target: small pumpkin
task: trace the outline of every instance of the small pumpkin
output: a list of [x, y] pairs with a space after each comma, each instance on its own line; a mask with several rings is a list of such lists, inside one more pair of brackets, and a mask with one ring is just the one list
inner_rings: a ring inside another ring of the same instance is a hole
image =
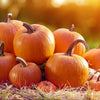
[[12, 84], [17, 87], [19, 88], [25, 86], [33, 86], [31, 85], [36, 84], [40, 81], [41, 81], [41, 71], [39, 67], [37, 67], [39, 66], [34, 63], [28, 62], [27, 64], [25, 60], [19, 57], [16, 57], [17, 61], [21, 62], [20, 63], [14, 66], [11, 70], [9, 74], [9, 78]]
[[9, 74], [10, 70], [14, 67], [13, 66], [17, 64], [17, 63], [16, 59], [14, 55], [10, 53], [4, 52], [4, 43], [5, 42], [1, 41], [0, 46], [0, 82], [7, 82], [5, 81], [9, 80]]
[[[91, 90], [100, 91], [100, 73], [97, 78], [94, 78], [95, 75], [92, 76], [88, 83], [89, 83], [89, 88], [90, 86]], [[99, 71], [100, 71], [100, 70], [99, 69]]]
[[88, 63], [87, 62], [83, 57], [73, 54], [72, 53], [74, 46], [78, 43], [83, 43], [87, 48], [87, 45], [85, 41], [79, 39], [75, 41], [71, 44], [66, 53], [56, 53], [48, 59], [48, 60], [45, 66], [45, 78], [49, 81], [56, 85], [58, 87], [63, 88], [65, 86], [70, 86], [75, 87], [80, 86], [85, 82], [86, 82], [88, 77], [89, 71]]
[[[80, 39], [84, 40], [85, 39], [81, 36], [83, 35], [78, 34], [80, 33], [74, 32], [74, 24], [72, 24], [72, 28], [69, 30], [65, 28], [60, 28], [56, 30], [53, 32], [55, 40], [55, 53], [65, 53], [66, 51], [69, 47], [75, 40]], [[75, 47], [73, 51], [73, 53], [79, 55], [83, 57], [85, 53], [85, 47], [82, 43], [78, 43]]]
[[42, 81], [37, 85], [37, 89], [39, 89], [44, 92], [48, 93], [51, 92], [55, 92], [57, 90], [56, 86], [52, 83], [48, 81]]
[[8, 15], [6, 19], [2, 22], [0, 22], [0, 41], [4, 41], [5, 46], [4, 51], [6, 52], [13, 53], [14, 55], [13, 44], [13, 40], [14, 36], [16, 33], [16, 32], [20, 30], [23, 26], [21, 21], [13, 20], [11, 20], [11, 18], [12, 14], [10, 13], [8, 13]]
[[90, 50], [85, 53], [84, 57], [87, 61], [89, 65], [89, 67], [95, 69], [95, 70], [100, 69], [100, 46], [97, 48], [95, 48]]
[[23, 28], [23, 30], [16, 34], [14, 38], [14, 49], [16, 56], [20, 57], [26, 60], [26, 61], [38, 63], [36, 64], [42, 64], [46, 59], [52, 55], [53, 55], [55, 46], [55, 42], [54, 37], [52, 33], [49, 29], [42, 25], [36, 24], [30, 25], [26, 23], [23, 23], [23, 26], [27, 28]]

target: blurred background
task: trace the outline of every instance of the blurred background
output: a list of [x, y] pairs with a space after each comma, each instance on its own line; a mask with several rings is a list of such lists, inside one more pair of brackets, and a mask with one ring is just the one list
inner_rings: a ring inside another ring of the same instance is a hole
[[30, 23], [31, 24], [35, 23], [40, 24], [42, 24], [46, 26], [51, 29], [52, 32], [57, 29], [60, 28], [66, 28], [70, 29], [72, 24], [76, 25], [75, 26], [75, 31], [80, 32], [78, 33], [82, 34], [89, 46], [89, 49], [93, 48], [97, 48], [99, 46], [100, 42], [100, 0], [0, 0], [0, 21], [3, 21], [7, 15], [7, 13], [11, 13], [13, 14], [12, 19], [20, 20], [24, 22]]

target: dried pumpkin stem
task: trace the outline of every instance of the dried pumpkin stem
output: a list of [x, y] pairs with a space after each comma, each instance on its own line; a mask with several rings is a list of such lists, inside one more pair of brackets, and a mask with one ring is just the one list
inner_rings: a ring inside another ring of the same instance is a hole
[[3, 22], [10, 22], [12, 15], [12, 13], [8, 13], [7, 17], [6, 18]]
[[[100, 69], [96, 70], [92, 76], [88, 79], [88, 81], [92, 80], [94, 76], [97, 72], [100, 72]], [[97, 79], [98, 82], [100, 79], [100, 74]]]
[[97, 79], [97, 82], [100, 81], [100, 74]]
[[0, 46], [0, 56], [4, 56], [4, 43], [5, 42], [1, 41]]
[[80, 42], [84, 44], [86, 49], [88, 48], [88, 46], [86, 42], [83, 40], [79, 39], [75, 41], [70, 45], [70, 46], [65, 54], [65, 55], [72, 56], [73, 50], [76, 44], [80, 43]]
[[27, 28], [27, 32], [29, 33], [33, 33], [35, 30], [32, 26], [27, 23], [23, 23], [23, 26]]
[[68, 30], [73, 31], [74, 31], [75, 26], [74, 25], [73, 23], [71, 29]]
[[16, 57], [16, 60], [19, 61], [22, 65], [24, 67], [28, 66], [28, 65], [25, 60], [19, 57]]

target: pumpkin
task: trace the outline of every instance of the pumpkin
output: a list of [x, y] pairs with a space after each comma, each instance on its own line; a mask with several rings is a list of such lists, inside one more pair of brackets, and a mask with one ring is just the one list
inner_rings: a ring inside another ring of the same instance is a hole
[[14, 36], [18, 30], [20, 30], [23, 26], [22, 27], [22, 22], [20, 21], [15, 20], [11, 20], [11, 18], [12, 14], [10, 13], [8, 13], [8, 15], [6, 19], [2, 22], [0, 22], [0, 41], [4, 41], [5, 46], [4, 50], [5, 52], [14, 53], [13, 46], [13, 40]]
[[95, 70], [100, 69], [100, 47], [92, 49], [91, 49], [85, 53], [84, 57], [87, 61], [89, 65], [89, 67], [95, 69]]
[[91, 76], [91, 78], [88, 83], [89, 83], [89, 88], [90, 86], [91, 90], [100, 91], [100, 73], [97, 78], [94, 78], [94, 74], [92, 78]]
[[[53, 32], [55, 40], [55, 53], [65, 53], [66, 51], [69, 47], [75, 40], [80, 39], [84, 40], [85, 39], [81, 36], [83, 35], [78, 34], [80, 33], [74, 32], [74, 26], [72, 23], [72, 28], [69, 30], [65, 28], [60, 28], [58, 29]], [[85, 47], [82, 43], [78, 43], [75, 47], [73, 51], [73, 53], [79, 55], [83, 57], [85, 53]]]
[[14, 47], [15, 55], [24, 59], [27, 61], [32, 62], [34, 62], [38, 64], [41, 64], [52, 55], [53, 55], [54, 51], [55, 45], [54, 37], [52, 33], [49, 29], [42, 25], [36, 24], [30, 25], [26, 23], [23, 23], [23, 26], [27, 28], [23, 28], [23, 30], [16, 34], [14, 38]]
[[70, 86], [75, 87], [80, 86], [85, 82], [86, 82], [88, 77], [89, 71], [89, 69], [87, 61], [82, 57], [78, 55], [72, 54], [73, 49], [76, 44], [81, 42], [82, 43], [87, 47], [86, 42], [82, 40], [79, 39], [75, 41], [71, 44], [66, 53], [56, 53], [52, 56], [50, 57], [46, 63], [45, 68], [45, 78], [49, 81], [56, 85], [57, 87], [62, 88], [68, 86]]
[[25, 86], [33, 86], [31, 85], [36, 84], [40, 81], [41, 81], [41, 71], [39, 67], [37, 67], [39, 66], [34, 63], [28, 62], [27, 64], [25, 60], [19, 57], [16, 57], [17, 61], [21, 62], [20, 63], [14, 66], [11, 70], [9, 74], [9, 79], [13, 85], [19, 88]]
[[47, 93], [56, 91], [57, 90], [56, 86], [52, 83], [48, 81], [42, 81], [37, 85], [37, 89]]
[[17, 64], [17, 63], [16, 59], [14, 55], [10, 53], [4, 52], [4, 43], [5, 42], [1, 41], [0, 46], [0, 82], [5, 82], [10, 79], [9, 78], [8, 75], [9, 77], [9, 73], [13, 66]]

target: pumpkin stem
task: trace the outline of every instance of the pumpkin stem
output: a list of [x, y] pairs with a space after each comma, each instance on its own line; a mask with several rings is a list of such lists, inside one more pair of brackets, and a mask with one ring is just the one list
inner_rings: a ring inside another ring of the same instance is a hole
[[8, 13], [7, 17], [6, 18], [3, 22], [10, 22], [12, 15], [12, 13]]
[[[92, 80], [94, 76], [97, 72], [100, 72], [100, 69], [96, 70], [92, 76], [88, 79], [88, 81]], [[99, 78], [96, 80], [99, 81]], [[98, 77], [100, 77], [99, 75]]]
[[68, 30], [73, 31], [74, 31], [75, 25], [73, 23], [71, 29]]
[[22, 65], [24, 67], [28, 66], [28, 65], [25, 60], [19, 57], [16, 57], [16, 60], [19, 61]]
[[84, 44], [86, 49], [88, 48], [88, 46], [86, 42], [84, 40], [79, 39], [75, 41], [70, 45], [70, 46], [65, 54], [65, 55], [72, 56], [73, 50], [75, 45], [79, 43], [80, 42]]
[[32, 26], [27, 23], [23, 23], [23, 26], [27, 28], [27, 32], [29, 33], [33, 33], [35, 30]]
[[4, 43], [5, 42], [1, 41], [0, 46], [0, 56], [4, 56]]
[[100, 74], [97, 79], [97, 82], [100, 81]]

